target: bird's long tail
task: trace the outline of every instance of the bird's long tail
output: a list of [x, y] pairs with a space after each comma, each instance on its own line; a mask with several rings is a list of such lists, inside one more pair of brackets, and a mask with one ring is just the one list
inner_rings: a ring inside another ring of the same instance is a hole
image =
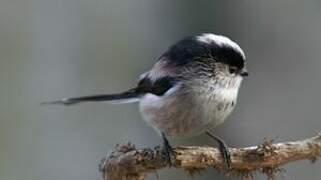
[[41, 104], [46, 105], [74, 105], [79, 103], [88, 102], [108, 101], [109, 101], [117, 103], [127, 103], [134, 102], [138, 101], [139, 97], [141, 94], [136, 91], [136, 89], [132, 89], [125, 92], [116, 94], [105, 94], [88, 96], [69, 98], [65, 98], [60, 100], [54, 101], [50, 101], [41, 103]]

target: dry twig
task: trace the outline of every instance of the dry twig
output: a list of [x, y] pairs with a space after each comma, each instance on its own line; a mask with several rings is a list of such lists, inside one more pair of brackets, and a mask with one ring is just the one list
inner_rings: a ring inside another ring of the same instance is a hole
[[[317, 157], [321, 157], [321, 133], [320, 135], [303, 140], [291, 142], [286, 142], [274, 144], [270, 141], [265, 140], [263, 144], [255, 147], [237, 148], [230, 148], [232, 164], [232, 168], [227, 170], [222, 160], [219, 150], [211, 147], [176, 147], [174, 150], [176, 154], [174, 158], [173, 167], [187, 170], [189, 173], [194, 174], [194, 173], [209, 167], [213, 167], [220, 171], [230, 175], [239, 175], [251, 179], [252, 175], [251, 173], [255, 171], [259, 171], [267, 174], [269, 178], [273, 179], [273, 173], [280, 171], [280, 166], [291, 162], [305, 159], [315, 161]], [[103, 160], [100, 166], [101, 171], [105, 180], [144, 180], [147, 174], [161, 169], [170, 167], [169, 163], [167, 162], [163, 152], [160, 147], [141, 149], [136, 149], [134, 145], [129, 143], [122, 145], [117, 145], [113, 152], [107, 155]]]

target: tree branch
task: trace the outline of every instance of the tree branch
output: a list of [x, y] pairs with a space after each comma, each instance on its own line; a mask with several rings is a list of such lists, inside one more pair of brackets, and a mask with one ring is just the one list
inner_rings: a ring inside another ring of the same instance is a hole
[[[241, 175], [244, 177], [251, 177], [251, 172], [258, 171], [264, 172], [272, 178], [273, 173], [277, 170], [279, 166], [295, 161], [302, 160], [311, 160], [314, 162], [316, 158], [321, 157], [321, 133], [320, 135], [303, 140], [291, 142], [286, 142], [273, 144], [272, 141], [265, 140], [263, 144], [254, 147], [238, 148], [230, 148], [232, 164], [231, 169], [227, 169], [224, 163], [218, 149], [209, 147], [176, 147], [174, 151], [176, 155], [173, 158], [173, 167], [187, 170], [188, 172], [192, 174], [198, 171], [209, 167], [213, 167], [222, 172], [232, 175]], [[100, 165], [100, 170], [105, 180], [114, 180], [118, 179], [127, 180], [143, 180], [147, 174], [161, 169], [170, 167], [170, 165], [167, 161], [163, 151], [160, 147], [140, 149], [136, 149], [134, 145], [127, 143], [129, 144], [117, 145], [114, 150], [105, 157]]]

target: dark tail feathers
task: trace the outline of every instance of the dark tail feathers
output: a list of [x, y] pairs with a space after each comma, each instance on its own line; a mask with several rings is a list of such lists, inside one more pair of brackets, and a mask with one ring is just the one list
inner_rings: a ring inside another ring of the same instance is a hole
[[117, 94], [108, 94], [96, 95], [80, 97], [68, 98], [63, 99], [56, 101], [44, 102], [40, 104], [44, 105], [73, 105], [84, 102], [88, 102], [107, 101], [118, 101], [129, 102], [133, 102], [132, 99], [136, 99], [141, 95], [134, 89], [121, 93]]

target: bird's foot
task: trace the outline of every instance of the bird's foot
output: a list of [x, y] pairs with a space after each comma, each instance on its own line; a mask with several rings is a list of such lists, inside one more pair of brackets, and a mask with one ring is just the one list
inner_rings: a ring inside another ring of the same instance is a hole
[[163, 145], [163, 151], [166, 159], [169, 165], [169, 166], [173, 166], [174, 165], [175, 153], [172, 147], [169, 143], [169, 142], [164, 133], [162, 133]]
[[208, 136], [212, 138], [218, 143], [220, 152], [224, 161], [225, 162], [228, 169], [230, 169], [232, 164], [231, 159], [231, 157], [228, 147], [224, 141], [220, 138], [211, 133], [212, 132], [206, 131], [206, 133]]

